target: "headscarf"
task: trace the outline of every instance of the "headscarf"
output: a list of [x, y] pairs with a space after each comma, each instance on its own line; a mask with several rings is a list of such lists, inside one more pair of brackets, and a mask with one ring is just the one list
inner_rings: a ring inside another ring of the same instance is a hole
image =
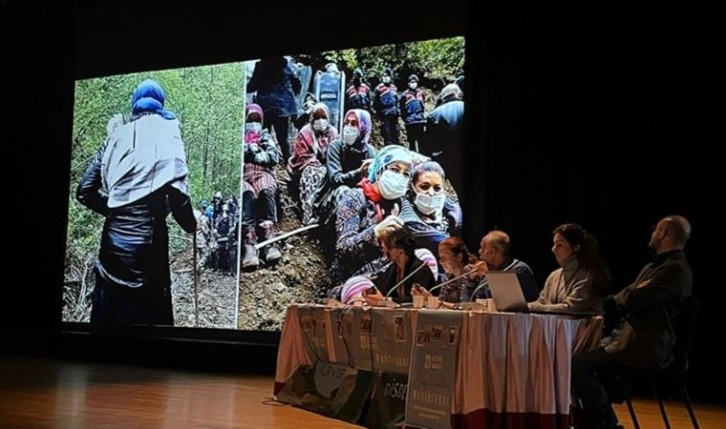
[[359, 149], [365, 146], [369, 142], [371, 134], [372, 128], [372, 122], [370, 114], [367, 110], [361, 109], [352, 109], [347, 111], [344, 117], [345, 118], [351, 113], [355, 115], [357, 119], [359, 131], [360, 131], [359, 136], [354, 146]]
[[411, 164], [413, 160], [411, 152], [405, 147], [398, 145], [389, 145], [382, 148], [375, 157], [369, 169], [369, 174], [368, 179], [371, 183], [375, 183], [379, 174], [389, 165], [395, 162], [403, 162]]
[[419, 248], [414, 251], [417, 258], [426, 264], [430, 268], [435, 279], [438, 278], [438, 262], [435, 257], [433, 253], [429, 250], [425, 248]]
[[326, 104], [321, 102], [316, 102], [311, 108], [308, 120], [311, 125], [312, 125], [314, 121], [315, 113], [320, 110], [324, 111], [325, 117], [325, 118], [329, 120], [330, 118], [330, 113], [329, 108]]
[[163, 89], [157, 81], [151, 79], [147, 79], [140, 83], [136, 88], [132, 97], [131, 105], [132, 115], [139, 115], [143, 113], [155, 113], [168, 120], [177, 119], [174, 114], [164, 108], [165, 98], [165, 94]]
[[[258, 105], [253, 103], [249, 103], [246, 107], [245, 119], [247, 119], [251, 113], [257, 113], [260, 117], [260, 123], [263, 124], [264, 122], [264, 116], [262, 108]], [[261, 132], [249, 132], [245, 130], [244, 133], [244, 139], [245, 143], [258, 142], [260, 137]]]
[[364, 276], [353, 276], [344, 283], [341, 290], [341, 302], [344, 304], [349, 305], [353, 303], [356, 297], [362, 296], [362, 293], [369, 288], [374, 286], [373, 282], [368, 278]]

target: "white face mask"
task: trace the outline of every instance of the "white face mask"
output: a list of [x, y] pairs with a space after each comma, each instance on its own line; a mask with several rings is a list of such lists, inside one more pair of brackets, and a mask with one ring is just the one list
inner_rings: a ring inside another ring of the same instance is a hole
[[416, 208], [422, 213], [426, 215], [430, 215], [439, 211], [443, 208], [445, 202], [446, 196], [443, 192], [432, 196], [425, 193], [418, 193], [417, 191], [414, 201]]
[[387, 200], [395, 200], [405, 195], [409, 185], [409, 179], [403, 175], [389, 170], [385, 170], [378, 179], [378, 188], [383, 198]]
[[358, 128], [350, 126], [344, 126], [343, 131], [343, 136], [344, 140], [347, 145], [353, 145], [356, 141], [359, 136], [360, 132]]
[[409, 84], [409, 88], [413, 90], [417, 88], [417, 84], [416, 82], [412, 82], [410, 83]]
[[254, 132], [260, 132], [262, 128], [262, 127], [261, 123], [257, 122], [249, 122], [245, 124], [245, 131]]
[[389, 76], [384, 76], [382, 77], [382, 81], [385, 85], [386, 84], [390, 83], [391, 79]]
[[328, 120], [326, 119], [318, 119], [313, 121], [313, 128], [317, 131], [323, 131], [327, 129], [328, 125]]

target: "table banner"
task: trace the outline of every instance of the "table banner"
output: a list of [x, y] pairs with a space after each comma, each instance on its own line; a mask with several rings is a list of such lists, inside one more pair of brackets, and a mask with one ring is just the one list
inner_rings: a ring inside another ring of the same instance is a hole
[[303, 305], [298, 308], [299, 323], [302, 334], [303, 344], [307, 353], [316, 361], [329, 362], [329, 357], [327, 335], [328, 328], [327, 323], [328, 316], [325, 308], [320, 306], [310, 305]]
[[372, 391], [369, 404], [367, 408], [367, 414], [363, 425], [368, 428], [378, 428], [389, 429], [400, 428], [404, 420], [406, 407], [406, 401], [408, 386], [408, 374], [397, 374], [391, 373], [379, 372], [374, 375], [373, 382]]
[[335, 318], [334, 326], [331, 329], [337, 337], [333, 344], [333, 354], [336, 362], [341, 363], [345, 362], [352, 367], [363, 370], [370, 371], [373, 352], [371, 348], [373, 343], [377, 343], [377, 340], [373, 339], [372, 326], [372, 311], [368, 308], [362, 308], [349, 307], [338, 310], [343, 314], [336, 312], [331, 318]]
[[327, 415], [334, 400], [338, 395], [340, 387], [349, 369], [348, 365], [338, 365], [322, 362], [316, 362], [313, 366], [300, 366], [275, 397], [278, 401], [300, 407], [318, 413]]
[[333, 418], [355, 424], [363, 424], [362, 420], [366, 417], [363, 413], [370, 399], [373, 382], [373, 374], [369, 371], [361, 370], [347, 366], [343, 375], [342, 381], [330, 405], [327, 415]]
[[[327, 331], [328, 336], [327, 339], [329, 358], [331, 363], [344, 364], [352, 367], [352, 356], [348, 350], [349, 346], [344, 335], [344, 330], [346, 327], [344, 316], [351, 310], [342, 308], [334, 308], [326, 310], [327, 317], [326, 321], [329, 328]], [[351, 331], [352, 333], [352, 324]]]
[[406, 425], [434, 429], [449, 429], [451, 425], [451, 414], [458, 346], [462, 322], [463, 312], [452, 310], [431, 310], [423, 309], [418, 311], [414, 344], [411, 353], [411, 363], [409, 375], [409, 387], [406, 404]]
[[408, 375], [410, 366], [411, 350], [413, 343], [412, 311], [400, 309], [374, 309], [372, 313], [373, 331], [372, 339], [373, 361], [373, 372], [381, 371], [396, 374]]

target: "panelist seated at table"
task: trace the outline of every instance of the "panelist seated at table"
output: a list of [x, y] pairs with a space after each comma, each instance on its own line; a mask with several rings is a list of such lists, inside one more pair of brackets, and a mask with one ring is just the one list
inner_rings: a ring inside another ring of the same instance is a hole
[[369, 167], [369, 175], [360, 182], [358, 186], [347, 191], [341, 196], [336, 208], [335, 221], [336, 238], [335, 253], [331, 266], [331, 279], [334, 284], [341, 284], [353, 275], [370, 275], [385, 269], [391, 263], [385, 257], [379, 244], [383, 231], [392, 228], [403, 228], [404, 224], [399, 215], [401, 200], [409, 189], [413, 156], [409, 150], [399, 145], [385, 146], [376, 156]]
[[429, 290], [436, 282], [433, 274], [428, 264], [416, 256], [415, 240], [407, 229], [388, 229], [381, 235], [382, 249], [386, 258], [392, 262], [384, 271], [375, 276], [371, 276], [376, 288], [376, 291], [363, 291], [363, 298], [371, 305], [378, 305], [386, 297], [391, 297], [394, 302], [401, 303], [412, 301], [412, 290], [414, 285], [418, 285]]
[[674, 318], [683, 311], [686, 298], [692, 294], [693, 274], [684, 250], [691, 235], [691, 224], [684, 216], [670, 215], [661, 219], [652, 231], [648, 245], [656, 254], [653, 259], [644, 265], [633, 282], [615, 295], [609, 295], [605, 300], [606, 319], [612, 318], [615, 323], [606, 327], [606, 333], [599, 346], [573, 359], [571, 373], [572, 381], [571, 390], [579, 405], [578, 422], [580, 427], [596, 428], [621, 428], [611, 403], [624, 401], [622, 387], [615, 378], [628, 368], [630, 372], [636, 368], [651, 370], [667, 368], [673, 361], [674, 344], [677, 340], [673, 326]]
[[[357, 275], [348, 279], [344, 284], [340, 286], [340, 294], [339, 298], [340, 302], [346, 305], [354, 305], [357, 300], [365, 301], [363, 297], [364, 292], [372, 288], [377, 290], [374, 282], [368, 276], [362, 275]], [[418, 248], [415, 251], [415, 256], [426, 264], [433, 274], [434, 278], [438, 278], [438, 263], [430, 250], [423, 248]]]
[[600, 257], [597, 242], [593, 236], [578, 224], [569, 223], [558, 226], [553, 232], [553, 244], [552, 251], [560, 267], [551, 272], [537, 301], [527, 304], [532, 311], [582, 314], [603, 314], [603, 300], [608, 291], [611, 279], [609, 269]]
[[438, 247], [439, 261], [444, 272], [436, 278], [440, 282], [430, 290], [421, 288], [422, 289], [414, 290], [414, 294], [419, 293], [425, 297], [432, 295], [438, 295], [440, 301], [442, 306], [448, 308], [454, 308], [461, 300], [462, 293], [465, 288], [473, 289], [478, 283], [478, 281], [470, 279], [470, 275], [474, 269], [474, 265], [477, 261], [476, 257], [470, 253], [462, 239], [458, 237], [449, 237], [441, 242]]
[[475, 263], [466, 285], [462, 291], [461, 301], [474, 301], [481, 298], [492, 298], [486, 280], [486, 272], [491, 271], [512, 271], [516, 272], [525, 300], [529, 302], [538, 299], [539, 291], [531, 267], [525, 262], [511, 256], [511, 241], [508, 234], [500, 230], [492, 230], [483, 237], [480, 243], [479, 254], [479, 262]]

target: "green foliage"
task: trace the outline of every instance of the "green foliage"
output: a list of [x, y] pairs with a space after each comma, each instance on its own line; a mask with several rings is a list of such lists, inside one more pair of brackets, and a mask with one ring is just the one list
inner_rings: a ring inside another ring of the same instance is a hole
[[[245, 74], [243, 63], [226, 64], [105, 77], [80, 81], [76, 84], [71, 166], [71, 183], [67, 240], [69, 252], [82, 255], [97, 251], [103, 218], [78, 203], [75, 198], [75, 190], [87, 166], [106, 138], [106, 124], [113, 115], [121, 113], [128, 119], [131, 98], [136, 85], [148, 78], [155, 79], [164, 88], [166, 96], [165, 107], [175, 113], [180, 120], [190, 173], [188, 182], [195, 207], [203, 199], [210, 200], [215, 191], [221, 191], [225, 197], [240, 194], [241, 160], [241, 141], [245, 94], [244, 90]], [[189, 245], [189, 239], [174, 222], [169, 220], [172, 252]]]
[[328, 62], [335, 62], [341, 70], [345, 71], [347, 76], [351, 75], [354, 69], [360, 67], [364, 72], [369, 82], [377, 82], [387, 66], [392, 68], [395, 74], [394, 79], [398, 81], [405, 80], [412, 73], [417, 74], [420, 79], [443, 82], [451, 82], [464, 67], [465, 51], [465, 37], [454, 37], [452, 38], [438, 39], [405, 43], [336, 51], [328, 51], [316, 54], [309, 54], [294, 56], [295, 60], [312, 66], [314, 70], [321, 70]]

